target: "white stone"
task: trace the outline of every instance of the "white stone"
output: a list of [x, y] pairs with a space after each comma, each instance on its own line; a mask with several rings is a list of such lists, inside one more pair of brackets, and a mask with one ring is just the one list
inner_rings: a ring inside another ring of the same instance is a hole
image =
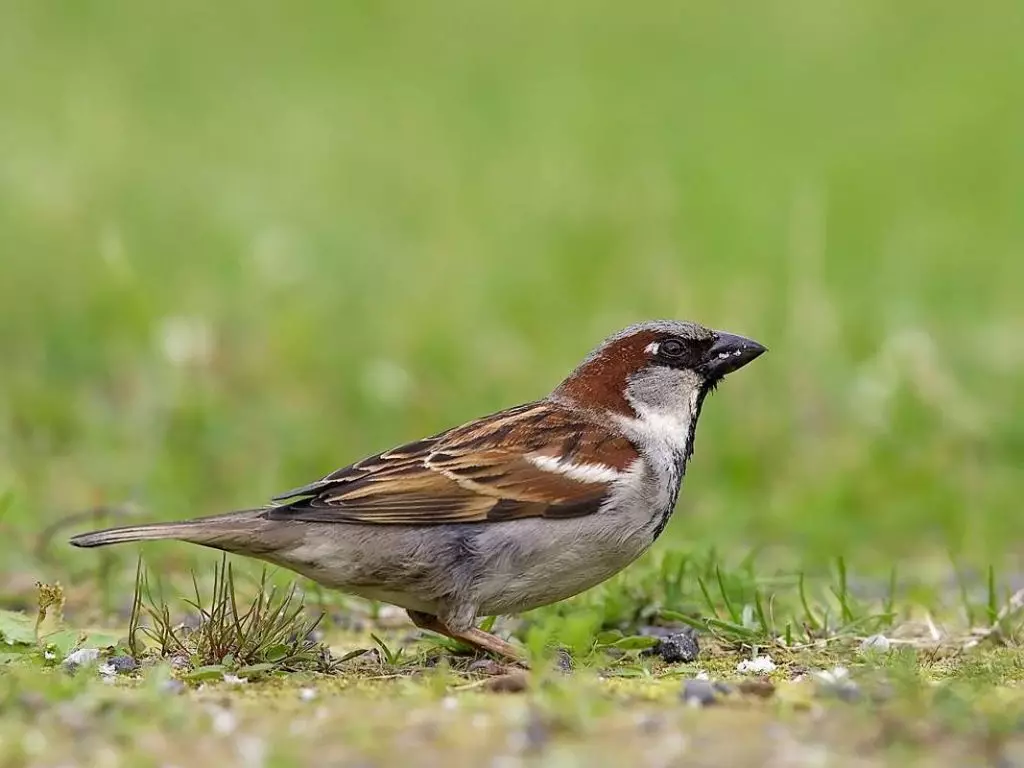
[[737, 671], [741, 673], [758, 674], [766, 674], [772, 671], [777, 667], [768, 655], [754, 657], [754, 659], [741, 661], [737, 666]]

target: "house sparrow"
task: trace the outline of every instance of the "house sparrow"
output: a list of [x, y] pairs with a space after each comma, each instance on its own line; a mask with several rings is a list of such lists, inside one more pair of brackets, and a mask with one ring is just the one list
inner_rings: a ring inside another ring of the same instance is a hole
[[416, 625], [502, 656], [519, 658], [516, 647], [473, 626], [477, 616], [516, 613], [559, 601], [601, 583], [638, 558], [663, 531], [673, 511], [693, 444], [696, 425], [705, 397], [723, 377], [761, 355], [766, 349], [752, 340], [685, 322], [659, 321], [633, 325], [607, 338], [548, 396], [371, 456], [277, 497], [272, 504], [255, 509], [177, 522], [120, 527], [74, 536], [70, 543], [83, 548], [140, 540], [175, 539], [261, 559], [296, 571], [327, 587], [401, 606]]

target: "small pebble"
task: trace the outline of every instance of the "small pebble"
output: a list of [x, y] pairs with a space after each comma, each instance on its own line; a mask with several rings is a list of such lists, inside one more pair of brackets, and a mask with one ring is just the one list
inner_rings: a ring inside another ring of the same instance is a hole
[[171, 679], [165, 680], [160, 686], [160, 690], [165, 693], [174, 694], [182, 694], [186, 689], [186, 685], [181, 681], [172, 677]]
[[644, 713], [637, 716], [635, 723], [640, 732], [645, 734], [652, 735], [663, 730], [665, 726], [665, 721], [662, 716], [648, 713]]
[[840, 684], [819, 686], [817, 693], [821, 698], [835, 698], [848, 703], [852, 703], [861, 700], [861, 692], [855, 683], [850, 681]]
[[836, 684], [840, 682], [848, 681], [849, 677], [849, 670], [845, 667], [841, 666], [837, 666], [830, 670], [820, 670], [813, 675], [823, 684]]
[[737, 666], [737, 671], [741, 673], [766, 674], [774, 670], [776, 666], [769, 656], [768, 655], [758, 656], [751, 660], [743, 660]]
[[688, 679], [683, 682], [682, 690], [680, 696], [683, 702], [691, 706], [700, 707], [713, 705], [719, 701], [720, 696], [730, 694], [732, 687], [724, 683], [695, 679]]
[[691, 628], [663, 636], [654, 647], [645, 651], [643, 655], [653, 655], [660, 656], [666, 663], [690, 663], [695, 661], [699, 654], [699, 646], [696, 631]]
[[317, 696], [316, 690], [312, 688], [306, 687], [299, 690], [299, 696], [302, 701], [307, 702], [314, 700]]
[[136, 660], [130, 656], [114, 656], [108, 659], [107, 663], [116, 673], [125, 674], [135, 671], [139, 666]]
[[870, 691], [870, 699], [877, 704], [881, 704], [892, 700], [896, 694], [892, 684], [886, 680], [881, 680], [874, 685]]
[[100, 655], [100, 650], [93, 648], [84, 648], [72, 652], [64, 659], [63, 664], [70, 669], [75, 669], [80, 666], [97, 662]]
[[817, 690], [817, 695], [824, 698], [836, 698], [845, 702], [855, 702], [861, 698], [861, 692], [857, 684], [852, 681], [846, 668], [840, 666], [828, 671], [821, 671], [814, 674], [818, 683]]
[[861, 642], [860, 649], [861, 652], [871, 652], [886, 653], [890, 650], [891, 644], [888, 638], [881, 634], [877, 634], [866, 638]]
[[484, 684], [484, 689], [491, 692], [502, 693], [516, 693], [524, 691], [528, 685], [528, 677], [526, 673], [522, 671], [517, 671], [504, 675], [491, 678]]

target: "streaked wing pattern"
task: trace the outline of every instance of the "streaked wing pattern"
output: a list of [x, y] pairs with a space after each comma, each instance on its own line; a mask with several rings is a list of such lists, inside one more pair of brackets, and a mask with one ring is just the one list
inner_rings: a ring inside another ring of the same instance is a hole
[[497, 522], [526, 517], [566, 518], [590, 514], [600, 509], [615, 478], [627, 470], [637, 458], [637, 451], [625, 437], [553, 402], [541, 401], [505, 411], [359, 461], [306, 486], [276, 497], [293, 500], [268, 510], [268, 518], [307, 521], [394, 524], [425, 524]]

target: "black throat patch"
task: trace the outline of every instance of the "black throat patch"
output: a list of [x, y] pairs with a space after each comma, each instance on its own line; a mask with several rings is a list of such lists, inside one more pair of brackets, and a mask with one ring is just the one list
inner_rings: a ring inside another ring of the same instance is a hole
[[660, 514], [653, 532], [653, 540], [657, 540], [664, 530], [675, 510], [688, 462], [693, 453], [696, 430], [702, 408], [707, 395], [711, 393], [717, 385], [717, 380], [707, 383], [701, 390], [698, 396], [693, 417], [691, 421], [683, 453], [674, 452], [673, 459], [673, 473], [671, 479], [670, 498], [669, 502]]

